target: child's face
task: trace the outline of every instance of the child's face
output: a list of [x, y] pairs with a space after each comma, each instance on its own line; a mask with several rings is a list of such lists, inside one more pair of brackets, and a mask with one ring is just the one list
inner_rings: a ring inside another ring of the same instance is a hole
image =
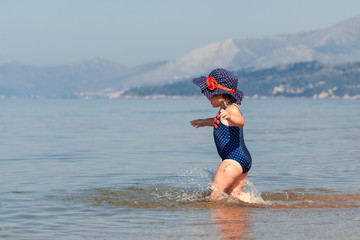
[[213, 96], [212, 98], [208, 98], [208, 100], [209, 100], [211, 104], [214, 108], [222, 106], [221, 105], [220, 96], [218, 95]]

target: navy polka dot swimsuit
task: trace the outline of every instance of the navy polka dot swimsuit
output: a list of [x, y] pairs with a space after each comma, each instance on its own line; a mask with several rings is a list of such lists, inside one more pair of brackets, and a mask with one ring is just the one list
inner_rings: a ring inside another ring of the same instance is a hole
[[222, 160], [229, 159], [235, 160], [235, 161], [239, 162], [243, 169], [243, 174], [249, 171], [251, 167], [252, 163], [252, 159], [250, 154], [245, 144], [243, 136], [243, 127], [227, 126], [222, 123], [220, 119], [220, 110], [215, 118], [213, 123], [214, 127], [214, 138], [218, 153]]

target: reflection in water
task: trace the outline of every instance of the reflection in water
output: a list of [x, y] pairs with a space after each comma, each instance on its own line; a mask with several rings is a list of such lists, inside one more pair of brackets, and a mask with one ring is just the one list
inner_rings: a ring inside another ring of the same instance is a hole
[[246, 235], [252, 232], [250, 219], [247, 212], [247, 208], [242, 206], [225, 206], [223, 207], [219, 206], [212, 209], [212, 217], [216, 224], [221, 239], [254, 239], [252, 238], [245, 238]]
[[[263, 209], [305, 209], [314, 208], [318, 209], [339, 208], [360, 208], [360, 193], [356, 193], [346, 194], [341, 192], [331, 191], [324, 189], [293, 189], [280, 192], [264, 192], [260, 194], [264, 201], [256, 203], [245, 203], [231, 197], [226, 194], [218, 201], [209, 201], [209, 195], [210, 193], [208, 188], [195, 186], [177, 187], [165, 185], [148, 185], [139, 183], [134, 186], [123, 188], [99, 188], [87, 189], [69, 194], [65, 192], [65, 195], [49, 196], [48, 197], [59, 199], [63, 201], [68, 201], [88, 204], [92, 206], [99, 206], [122, 207], [126, 208], [167, 210], [172, 209], [182, 212], [183, 210], [190, 211], [200, 209], [207, 209], [211, 214], [211, 219], [205, 224], [214, 224], [219, 234], [219, 239], [253, 239], [248, 237], [253, 232], [255, 228], [254, 224], [251, 220], [254, 212]], [[356, 216], [353, 221], [359, 221]], [[253, 193], [252, 197], [257, 197]]]

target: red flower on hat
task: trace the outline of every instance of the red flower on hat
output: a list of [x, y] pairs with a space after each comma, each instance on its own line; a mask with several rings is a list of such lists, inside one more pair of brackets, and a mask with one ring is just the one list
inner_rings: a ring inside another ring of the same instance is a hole
[[218, 84], [214, 78], [215, 77], [211, 77], [207, 76], [206, 79], [206, 84], [208, 88], [208, 89], [212, 90], [216, 90], [214, 89], [218, 88]]

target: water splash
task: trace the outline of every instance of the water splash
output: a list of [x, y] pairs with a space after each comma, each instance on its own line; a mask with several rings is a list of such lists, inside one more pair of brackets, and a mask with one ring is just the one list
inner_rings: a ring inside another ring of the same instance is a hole
[[356, 208], [360, 207], [360, 194], [344, 194], [339, 192], [322, 189], [294, 189], [281, 192], [259, 192], [251, 181], [247, 180], [245, 185], [243, 191], [251, 196], [251, 202], [244, 202], [232, 197], [225, 193], [221, 193], [221, 198], [215, 202], [210, 200], [210, 189], [212, 180], [215, 173], [212, 171], [204, 169], [194, 169], [179, 174], [175, 177], [164, 179], [161, 184], [150, 184], [140, 182], [131, 186], [123, 188], [100, 188], [88, 189], [63, 197], [62, 200], [80, 202], [96, 206], [108, 206], [138, 208], [186, 208], [190, 207], [205, 208], [211, 208], [221, 205], [245, 207], [268, 208]]
[[247, 193], [251, 196], [251, 200], [250, 203], [259, 204], [263, 204], [267, 205], [271, 203], [267, 201], [266, 201], [262, 198], [261, 193], [256, 189], [254, 185], [251, 181], [247, 179], [247, 180], [244, 186], [243, 191], [243, 192]]
[[140, 183], [139, 185], [125, 188], [98, 188], [85, 190], [78, 194], [75, 194], [62, 198], [66, 201], [78, 201], [89, 204], [93, 206], [117, 206], [135, 208], [178, 208], [186, 206], [192, 206], [199, 205], [207, 201], [207, 192], [197, 189], [187, 189], [176, 187], [167, 187], [162, 185], [152, 186], [144, 186]]

